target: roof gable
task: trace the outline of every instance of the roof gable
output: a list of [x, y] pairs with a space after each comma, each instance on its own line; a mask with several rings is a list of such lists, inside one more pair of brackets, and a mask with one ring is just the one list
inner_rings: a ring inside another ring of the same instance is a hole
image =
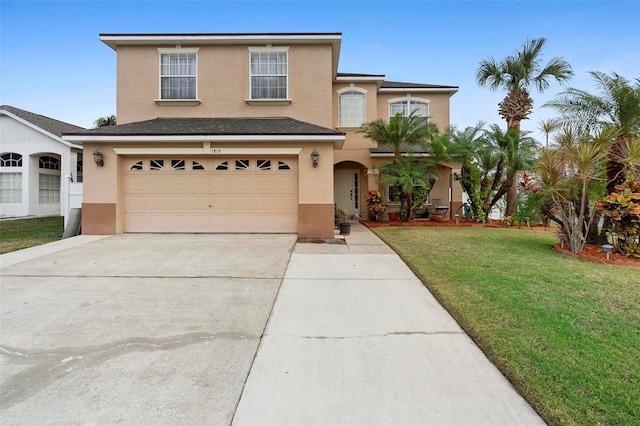
[[80, 149], [82, 149], [81, 145], [72, 144], [62, 139], [62, 133], [85, 130], [85, 128], [68, 123], [45, 116], [21, 109], [8, 105], [0, 105], [0, 115], [4, 115], [22, 123], [27, 126], [65, 145]]

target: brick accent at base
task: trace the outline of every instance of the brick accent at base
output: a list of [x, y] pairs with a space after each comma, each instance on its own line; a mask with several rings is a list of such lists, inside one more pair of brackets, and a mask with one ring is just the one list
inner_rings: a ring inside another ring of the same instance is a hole
[[117, 220], [116, 209], [116, 204], [82, 203], [82, 234], [87, 235], [112, 235], [116, 234], [116, 224]]
[[334, 238], [334, 216], [335, 212], [333, 204], [299, 204], [298, 213], [298, 233], [300, 238]]

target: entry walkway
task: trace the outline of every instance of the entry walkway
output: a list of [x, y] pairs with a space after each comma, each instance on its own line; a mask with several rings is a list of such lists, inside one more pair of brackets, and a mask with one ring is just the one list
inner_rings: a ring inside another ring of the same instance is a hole
[[345, 244], [296, 244], [270, 318], [234, 417], [234, 424], [421, 424], [440, 425], [465, 424], [500, 425], [545, 424], [427, 290], [402, 260], [371, 232], [359, 223], [354, 223]]

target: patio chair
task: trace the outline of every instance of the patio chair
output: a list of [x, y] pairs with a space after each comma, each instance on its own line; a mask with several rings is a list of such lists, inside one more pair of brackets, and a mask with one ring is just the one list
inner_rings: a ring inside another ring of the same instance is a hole
[[443, 214], [441, 215], [445, 216], [449, 209], [449, 207], [443, 203], [443, 200], [439, 198], [435, 198], [431, 201], [433, 201], [434, 213], [439, 214]]

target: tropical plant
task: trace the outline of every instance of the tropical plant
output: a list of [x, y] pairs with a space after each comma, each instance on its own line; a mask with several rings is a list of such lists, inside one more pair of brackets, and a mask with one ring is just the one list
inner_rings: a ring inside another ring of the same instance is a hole
[[408, 153], [413, 151], [423, 143], [438, 132], [437, 127], [431, 123], [425, 123], [424, 117], [417, 116], [415, 110], [407, 117], [403, 117], [399, 112], [387, 122], [381, 119], [371, 122], [363, 124], [358, 132], [364, 134], [364, 136], [374, 141], [380, 146], [391, 147], [396, 162], [400, 160], [403, 153]]
[[614, 241], [622, 254], [640, 259], [640, 181], [628, 181], [621, 185], [616, 185], [615, 191], [597, 203], [597, 209], [601, 211], [606, 215], [611, 218], [611, 227], [609, 231], [614, 237]]
[[94, 127], [98, 128], [99, 127], [115, 126], [117, 124], [116, 117], [116, 116], [112, 114], [113, 115], [102, 117], [100, 117], [94, 121]]
[[557, 130], [560, 125], [559, 120], [551, 118], [550, 119], [544, 120], [541, 119], [538, 124], [538, 130], [542, 131], [545, 135], [545, 146], [548, 150], [549, 146], [549, 138], [550, 134]]
[[625, 149], [629, 147], [630, 141], [640, 137], [640, 79], [636, 79], [633, 83], [615, 73], [609, 75], [603, 72], [591, 71], [591, 75], [595, 80], [599, 93], [594, 95], [586, 91], [573, 88], [569, 88], [544, 105], [553, 109], [560, 113], [560, 118], [563, 122], [589, 133], [602, 132], [607, 128], [611, 133], [612, 139], [610, 144], [607, 165], [607, 189], [610, 194], [615, 190], [615, 186], [623, 183], [626, 179], [624, 170], [625, 166], [619, 162], [620, 157], [625, 157]]
[[457, 142], [463, 146], [456, 149], [463, 154], [458, 157], [462, 162], [461, 173], [454, 175], [468, 196], [470, 205], [474, 215], [479, 220], [486, 220], [494, 206], [507, 194], [511, 186], [510, 175], [517, 176], [520, 171], [526, 170], [532, 166], [535, 157], [536, 143], [526, 132], [520, 132], [514, 129], [504, 132], [498, 125], [494, 124], [487, 129], [480, 127], [469, 128], [465, 132], [468, 136], [473, 135], [473, 140], [466, 137], [456, 136]]
[[369, 219], [375, 221], [381, 221], [383, 215], [386, 208], [385, 204], [383, 200], [381, 192], [377, 190], [369, 190], [367, 193], [366, 202], [367, 208], [368, 206]]
[[400, 219], [404, 221], [411, 220], [412, 216], [414, 200], [414, 193], [421, 187], [427, 187], [429, 180], [434, 177], [434, 173], [430, 171], [425, 163], [413, 157], [403, 157], [395, 162], [383, 164], [379, 168], [380, 174], [378, 179], [380, 183], [386, 185], [390, 188], [396, 188], [399, 190], [400, 212]]
[[[542, 50], [546, 42], [545, 38], [527, 40], [519, 51], [506, 57], [498, 62], [492, 57], [481, 61], [476, 74], [476, 80], [480, 86], [487, 87], [491, 90], [503, 89], [508, 92], [505, 98], [499, 104], [499, 115], [507, 121], [507, 130], [514, 130], [519, 132], [521, 121], [527, 119], [533, 110], [533, 100], [530, 95], [529, 91], [532, 86], [539, 92], [544, 92], [550, 85], [550, 81], [554, 80], [561, 84], [567, 81], [573, 76], [573, 72], [569, 64], [560, 57], [554, 57], [547, 63], [543, 65], [541, 58]], [[512, 216], [515, 212], [517, 196], [516, 173], [512, 171], [507, 174], [507, 188], [508, 192], [506, 214]], [[517, 146], [511, 147], [517, 150]]]
[[541, 188], [541, 194], [546, 197], [548, 204], [548, 214], [553, 221], [559, 224], [561, 230], [567, 237], [569, 248], [573, 253], [579, 253], [587, 241], [590, 230], [594, 227], [595, 209], [595, 203], [590, 203], [589, 200], [599, 198], [604, 190], [604, 165], [607, 153], [607, 138], [603, 137], [584, 135], [577, 144], [550, 150], [543, 149], [535, 168]]
[[[390, 191], [398, 191], [397, 196], [400, 202], [400, 215], [402, 220], [410, 220], [414, 201], [414, 193], [417, 187], [426, 187], [430, 189], [429, 182], [438, 178], [434, 173], [428, 170], [427, 164], [423, 161], [416, 161], [411, 154], [424, 146], [425, 141], [431, 140], [438, 135], [438, 129], [434, 124], [425, 122], [424, 117], [417, 116], [415, 111], [405, 118], [399, 113], [390, 119], [388, 123], [381, 119], [363, 124], [359, 132], [379, 145], [391, 148], [394, 156], [393, 162], [381, 165], [378, 169], [378, 182], [389, 186]], [[391, 199], [396, 195], [390, 194]]]
[[335, 217], [339, 224], [349, 223], [348, 222], [350, 218], [351, 218], [352, 214], [336, 207], [335, 208]]

